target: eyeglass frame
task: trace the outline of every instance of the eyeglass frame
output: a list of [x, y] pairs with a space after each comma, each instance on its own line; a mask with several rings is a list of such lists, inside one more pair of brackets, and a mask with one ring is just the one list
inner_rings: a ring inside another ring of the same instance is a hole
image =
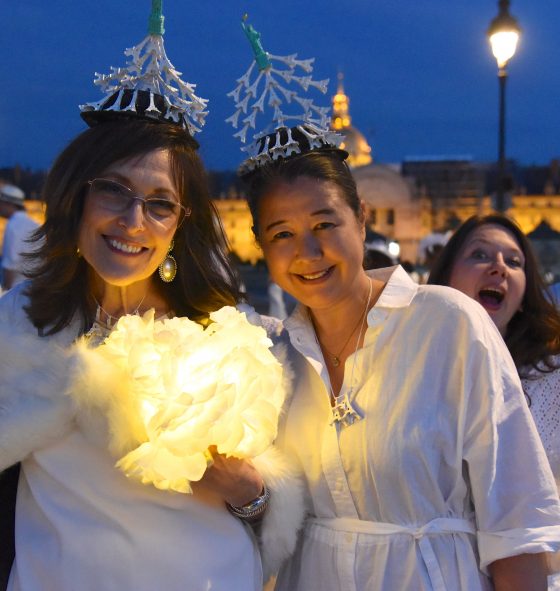
[[97, 181], [103, 181], [113, 183], [126, 190], [131, 195], [127, 195], [128, 203], [122, 210], [114, 211], [114, 213], [123, 213], [129, 210], [132, 205], [137, 201], [140, 201], [142, 205], [142, 214], [146, 220], [156, 223], [161, 223], [161, 220], [155, 220], [146, 213], [146, 203], [152, 200], [163, 201], [168, 201], [179, 207], [179, 211], [177, 227], [178, 229], [187, 218], [192, 214], [192, 209], [183, 205], [180, 202], [172, 200], [160, 199], [153, 197], [149, 197], [141, 193], [137, 193], [132, 189], [126, 185], [118, 181], [101, 177], [97, 177], [87, 181], [88, 189], [88, 195], [92, 190], [93, 184]]

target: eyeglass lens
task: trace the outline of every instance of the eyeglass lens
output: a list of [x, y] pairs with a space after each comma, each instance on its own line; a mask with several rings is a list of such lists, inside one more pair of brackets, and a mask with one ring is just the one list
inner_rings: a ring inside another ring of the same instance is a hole
[[171, 220], [177, 218], [181, 221], [188, 212], [184, 209], [182, 205], [171, 199], [154, 197], [146, 197], [135, 194], [132, 190], [118, 182], [107, 179], [95, 179], [89, 182], [90, 186], [90, 191], [95, 194], [97, 203], [107, 210], [117, 213], [122, 213], [132, 206], [135, 201], [141, 201], [144, 215], [154, 221], [158, 222]]

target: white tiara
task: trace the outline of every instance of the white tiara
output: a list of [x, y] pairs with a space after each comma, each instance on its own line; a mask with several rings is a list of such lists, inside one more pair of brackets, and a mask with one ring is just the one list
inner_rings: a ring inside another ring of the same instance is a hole
[[148, 35], [136, 46], [126, 49], [124, 54], [129, 58], [125, 67], [112, 67], [109, 74], [96, 74], [94, 84], [100, 87], [105, 95], [101, 100], [80, 105], [81, 115], [90, 127], [104, 120], [125, 116], [146, 118], [180, 125], [192, 135], [200, 131], [205, 122], [207, 101], [195, 95], [196, 85], [181, 80], [181, 73], [177, 71], [166, 55], [163, 39], [163, 32], [162, 0], [152, 0], [152, 9], [149, 21]]
[[242, 26], [251, 44], [255, 58], [246, 73], [238, 79], [236, 88], [228, 94], [235, 102], [236, 112], [225, 121], [240, 130], [233, 135], [246, 144], [248, 131], [255, 128], [258, 113], [264, 114], [267, 107], [273, 110], [270, 124], [261, 131], [254, 134], [250, 143], [240, 149], [248, 154], [248, 158], [240, 165], [239, 173], [243, 174], [272, 161], [318, 148], [337, 149], [344, 137], [329, 129], [329, 107], [317, 107], [311, 99], [300, 96], [298, 90], [308, 91], [312, 87], [325, 94], [329, 80], [314, 81], [311, 76], [314, 58], [303, 60], [297, 59], [297, 55], [279, 56], [270, 54], [263, 49], [259, 34], [253, 27], [242, 22]]

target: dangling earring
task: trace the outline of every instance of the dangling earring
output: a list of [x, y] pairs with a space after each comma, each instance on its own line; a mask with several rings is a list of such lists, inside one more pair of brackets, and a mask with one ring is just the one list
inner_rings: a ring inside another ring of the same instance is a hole
[[177, 263], [175, 258], [170, 254], [174, 246], [174, 241], [172, 240], [165, 258], [159, 265], [159, 275], [162, 281], [166, 283], [169, 283], [173, 281], [176, 275], [177, 271]]

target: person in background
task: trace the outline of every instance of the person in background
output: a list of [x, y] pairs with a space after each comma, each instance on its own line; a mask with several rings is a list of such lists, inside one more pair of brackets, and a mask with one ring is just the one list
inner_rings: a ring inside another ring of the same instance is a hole
[[284, 300], [284, 291], [274, 282], [269, 280], [267, 289], [269, 306], [268, 309], [268, 315], [275, 318], [282, 320], [287, 317], [288, 313], [287, 314], [286, 304]]
[[32, 237], [33, 233], [40, 225], [26, 213], [24, 205], [24, 193], [19, 188], [12, 185], [2, 185], [0, 189], [0, 216], [8, 219], [5, 228], [2, 249], [2, 289], [7, 290], [25, 279], [25, 260], [22, 254], [30, 249], [30, 245], [27, 241]]
[[[294, 81], [294, 90], [282, 87], [282, 95], [305, 107], [303, 115], [288, 117], [278, 94], [272, 120], [246, 149], [249, 155], [240, 166], [254, 227], [272, 279], [300, 303], [283, 325], [289, 346], [296, 385], [277, 440], [304, 469], [308, 487], [309, 513], [296, 552], [278, 575], [278, 591], [393, 591], [397, 589], [451, 591], [533, 591], [546, 589], [545, 553], [560, 548], [560, 505], [552, 474], [525, 401], [517, 373], [502, 339], [484, 311], [467, 296], [445, 287], [417, 285], [400, 266], [364, 271], [365, 210], [338, 138], [329, 128], [328, 111], [297, 95], [298, 79], [288, 68], [297, 65], [296, 59], [262, 51], [260, 36], [250, 27], [245, 31], [253, 45], [255, 60], [232, 94], [239, 110], [230, 120], [235, 124], [252, 99], [263, 105], [250, 74]], [[306, 86], [312, 87], [310, 60], [301, 60], [306, 67]]]
[[445, 245], [449, 237], [449, 232], [444, 233], [438, 232], [433, 232], [425, 237], [421, 240], [418, 248], [421, 262], [419, 269], [418, 282], [424, 284], [427, 282], [432, 265]]
[[364, 247], [365, 248], [363, 265], [365, 270], [367, 270], [394, 266], [397, 262], [390, 252], [387, 239], [383, 236], [375, 232], [369, 228], [366, 228]]
[[365, 270], [384, 268], [393, 266], [396, 264], [392, 257], [387, 253], [382, 250], [375, 248], [365, 248], [364, 259], [363, 265]]
[[[516, 365], [531, 411], [558, 486], [560, 482], [560, 312], [547, 292], [534, 251], [527, 237], [514, 221], [503, 215], [494, 214], [480, 217], [474, 216], [465, 221], [452, 236], [434, 263], [429, 279], [430, 284], [447, 285], [459, 290], [478, 302], [485, 309], [503, 337]], [[549, 589], [560, 589], [560, 576], [554, 576]], [[554, 571], [560, 562], [555, 556]]]

